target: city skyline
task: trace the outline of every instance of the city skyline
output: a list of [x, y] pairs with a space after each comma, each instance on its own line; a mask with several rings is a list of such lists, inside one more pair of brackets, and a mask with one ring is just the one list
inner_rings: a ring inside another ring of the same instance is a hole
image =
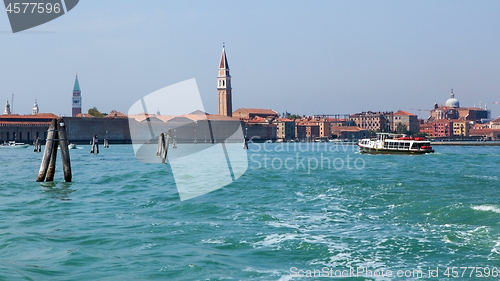
[[[375, 3], [367, 2], [352, 3], [319, 1], [308, 3], [298, 2], [262, 2], [264, 9], [257, 3], [195, 2], [197, 5], [154, 3], [141, 3], [141, 8], [125, 3], [118, 6], [105, 2], [98, 6], [82, 2], [68, 15], [26, 32], [10, 35], [6, 13], [0, 16], [0, 45], [7, 52], [1, 72], [0, 99], [9, 100], [15, 94], [14, 113], [29, 114], [36, 98], [42, 112], [71, 116], [71, 95], [76, 71], [81, 84], [83, 112], [95, 106], [104, 113], [114, 109], [123, 112], [139, 97], [166, 86], [196, 77], [206, 112], [217, 114], [217, 88], [216, 75], [222, 42], [226, 41], [226, 49], [231, 62], [233, 93], [233, 108], [270, 108], [280, 112], [286, 110], [301, 115], [404, 110], [419, 114], [409, 108], [431, 109], [434, 103], [445, 103], [452, 87], [462, 106], [472, 107], [487, 104], [495, 119], [500, 113], [500, 106], [491, 103], [500, 100], [497, 89], [498, 59], [495, 52], [500, 42], [494, 35], [498, 21], [494, 12], [499, 5], [495, 2], [468, 3], [464, 2]], [[419, 118], [427, 118], [426, 113], [420, 112]]]

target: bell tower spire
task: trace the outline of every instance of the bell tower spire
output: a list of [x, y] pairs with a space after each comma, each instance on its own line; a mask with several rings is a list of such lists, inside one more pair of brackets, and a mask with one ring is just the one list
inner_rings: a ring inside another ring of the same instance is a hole
[[73, 91], [72, 104], [72, 116], [74, 117], [79, 114], [81, 114], [82, 101], [81, 92], [78, 79], [78, 74], [76, 74], [76, 77]]
[[217, 81], [218, 79], [218, 88], [217, 86], [218, 94], [218, 114], [232, 117], [232, 95], [231, 80], [230, 71], [225, 50], [225, 44], [223, 44], [223, 47], [219, 67]]

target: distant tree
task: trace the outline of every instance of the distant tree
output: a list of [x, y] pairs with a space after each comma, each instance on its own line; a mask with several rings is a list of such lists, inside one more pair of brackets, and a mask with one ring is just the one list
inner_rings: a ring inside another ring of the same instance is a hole
[[108, 115], [107, 113], [102, 113], [95, 107], [92, 108], [88, 110], [88, 114], [93, 116], [96, 117], [104, 117]]
[[302, 117], [296, 114], [291, 114], [288, 118], [292, 120], [296, 119], [300, 119]]
[[419, 133], [415, 133], [414, 136], [417, 137], [426, 137], [427, 135], [427, 133], [423, 132], [417, 132]]
[[401, 134], [406, 134], [407, 132], [407, 126], [402, 124], [400, 121], [396, 128], [396, 133]]

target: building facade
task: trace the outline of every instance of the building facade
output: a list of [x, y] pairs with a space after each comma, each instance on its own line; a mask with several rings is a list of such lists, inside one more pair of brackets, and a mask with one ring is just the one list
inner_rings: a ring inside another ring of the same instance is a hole
[[350, 120], [352, 121], [359, 127], [366, 130], [370, 130], [378, 132], [388, 132], [393, 130], [393, 126], [392, 122], [393, 114], [392, 112], [373, 112], [369, 111], [367, 112], [357, 113], [350, 116]]
[[392, 115], [393, 117], [392, 128], [390, 130], [395, 131], [399, 123], [400, 123], [406, 127], [408, 131], [415, 133], [419, 132], [419, 121], [417, 115], [412, 114], [408, 112], [400, 110], [400, 111], [396, 112]]
[[0, 115], [0, 142], [14, 141], [27, 143], [31, 143], [38, 137], [43, 142], [45, 142], [47, 135], [47, 131], [52, 119], [59, 117], [49, 113], [40, 113], [35, 115]]
[[284, 118], [280, 118], [275, 120], [275, 122], [277, 126], [277, 139], [283, 141], [287, 141], [295, 139], [295, 122], [292, 120]]
[[470, 124], [468, 121], [460, 120], [453, 120], [453, 135], [456, 136], [468, 137], [469, 135]]

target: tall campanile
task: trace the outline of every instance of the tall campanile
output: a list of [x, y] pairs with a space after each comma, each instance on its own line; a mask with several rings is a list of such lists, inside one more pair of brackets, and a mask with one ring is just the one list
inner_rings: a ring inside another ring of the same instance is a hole
[[230, 70], [228, 65], [227, 58], [225, 50], [225, 46], [223, 46], [219, 68], [218, 73], [218, 89], [217, 87], [218, 93], [218, 115], [232, 116], [232, 98], [231, 77], [229, 71]]
[[73, 91], [72, 104], [72, 116], [74, 117], [82, 112], [82, 101], [81, 92], [78, 79], [78, 78], [77, 74], [76, 77]]

